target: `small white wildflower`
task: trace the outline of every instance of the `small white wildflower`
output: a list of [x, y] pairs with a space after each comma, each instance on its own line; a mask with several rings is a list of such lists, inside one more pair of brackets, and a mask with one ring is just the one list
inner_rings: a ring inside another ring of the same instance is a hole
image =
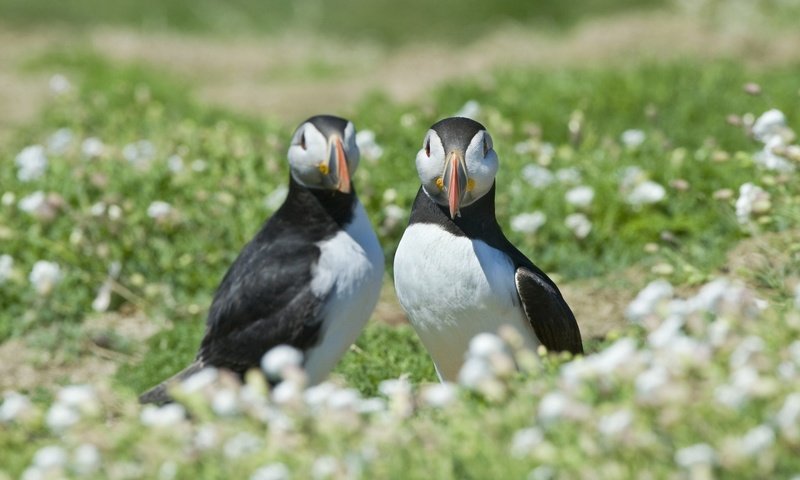
[[7, 191], [9, 192], [4, 192], [1, 198], [0, 197], [0, 202], [4, 206], [9, 206], [13, 205], [16, 201], [16, 196], [13, 192]]
[[279, 345], [269, 350], [262, 358], [261, 363], [261, 368], [269, 379], [274, 381], [283, 378], [286, 370], [290, 368], [301, 368], [303, 360], [303, 354], [300, 350], [288, 345]]
[[44, 192], [40, 191], [36, 191], [31, 194], [20, 199], [17, 207], [24, 212], [34, 215], [46, 207], [46, 196]]
[[194, 443], [195, 447], [201, 450], [209, 450], [217, 447], [218, 439], [219, 436], [214, 425], [202, 425], [197, 430], [194, 437]]
[[800, 428], [800, 393], [791, 393], [786, 398], [783, 405], [775, 417], [776, 422], [782, 430], [787, 431], [795, 430]]
[[518, 458], [530, 455], [535, 448], [544, 440], [544, 433], [538, 428], [534, 427], [530, 427], [515, 432], [511, 444], [511, 455]]
[[637, 393], [641, 396], [647, 398], [651, 397], [655, 392], [668, 383], [669, 379], [669, 375], [667, 369], [660, 365], [654, 365], [642, 372], [636, 377], [635, 386]]
[[650, 283], [642, 290], [638, 293], [636, 297], [628, 306], [626, 310], [626, 316], [630, 322], [639, 322], [644, 318], [654, 313], [657, 305], [662, 301], [673, 297], [673, 287], [667, 280], [659, 279]]
[[197, 172], [202, 172], [206, 170], [207, 168], [207, 162], [201, 159], [196, 159], [191, 163], [191, 167], [192, 171]]
[[773, 444], [775, 439], [774, 431], [768, 425], [759, 425], [746, 433], [740, 440], [740, 448], [743, 453], [748, 456], [753, 456], [762, 452]]
[[167, 158], [167, 166], [171, 173], [178, 173], [184, 170], [184, 164], [183, 160], [181, 156], [176, 154], [174, 154]]
[[1, 285], [10, 279], [13, 271], [14, 259], [8, 254], [0, 255], [0, 285]]
[[302, 393], [301, 389], [295, 382], [289, 381], [285, 381], [278, 384], [272, 391], [272, 399], [276, 404], [281, 405], [292, 403], [301, 397]]
[[288, 467], [281, 463], [275, 463], [261, 467], [258, 469], [251, 475], [250, 480], [288, 480], [290, 477], [290, 473]]
[[527, 478], [530, 480], [551, 480], [556, 478], [557, 474], [556, 470], [552, 467], [548, 465], [540, 465], [534, 469], [530, 472]]
[[714, 391], [715, 402], [733, 409], [738, 409], [743, 404], [747, 397], [746, 393], [742, 391], [742, 390], [731, 385], [724, 384], [716, 387]]
[[406, 210], [399, 206], [394, 204], [390, 204], [384, 207], [384, 214], [386, 215], [386, 219], [397, 222], [403, 219], [406, 214]]
[[29, 280], [38, 294], [42, 296], [48, 295], [53, 289], [62, 279], [62, 273], [59, 265], [54, 262], [39, 260], [34, 265], [29, 275]]
[[517, 232], [533, 234], [546, 222], [546, 216], [541, 210], [529, 213], [522, 213], [511, 218], [511, 229]]
[[24, 415], [32, 409], [32, 404], [27, 396], [12, 391], [5, 394], [3, 402], [0, 406], [0, 422], [5, 423], [13, 421]]
[[108, 207], [107, 212], [109, 219], [113, 220], [114, 221], [119, 220], [122, 216], [123, 211], [121, 207], [115, 204], [113, 204]]
[[156, 151], [155, 146], [149, 140], [139, 140], [139, 141], [125, 145], [122, 150], [122, 155], [127, 161], [136, 166], [142, 167], [146, 167], [150, 161], [154, 158]]
[[78, 446], [73, 453], [73, 460], [72, 465], [76, 472], [81, 475], [90, 475], [98, 471], [101, 465], [102, 458], [99, 450], [94, 444], [85, 443]]
[[761, 167], [767, 170], [790, 173], [795, 171], [795, 165], [778, 152], [784, 151], [785, 146], [782, 138], [778, 136], [774, 136], [767, 140], [762, 150], [756, 153], [753, 158], [755, 163]]
[[55, 95], [62, 95], [68, 93], [72, 88], [70, 81], [62, 74], [55, 74], [50, 77], [48, 84], [51, 93]]
[[143, 407], [140, 416], [140, 422], [144, 425], [150, 427], [171, 427], [182, 422], [185, 418], [186, 414], [185, 409], [180, 404], [172, 403], [163, 406], [147, 405]]
[[148, 217], [158, 220], [163, 219], [169, 216], [172, 212], [172, 207], [169, 203], [162, 201], [154, 201], [148, 206], [147, 213]]
[[591, 186], [581, 185], [568, 190], [565, 195], [566, 202], [579, 208], [585, 208], [591, 205], [595, 194], [594, 190]]
[[82, 409], [88, 405], [92, 405], [97, 403], [97, 397], [94, 388], [90, 385], [69, 385], [60, 389], [57, 395], [57, 401], [67, 406], [78, 409]]
[[543, 420], [552, 420], [560, 418], [564, 413], [571, 401], [565, 394], [558, 391], [553, 391], [545, 395], [540, 402], [538, 412], [539, 418]]
[[27, 182], [41, 178], [45, 173], [48, 163], [45, 153], [44, 147], [40, 145], [33, 145], [24, 148], [15, 158], [15, 162], [18, 168], [17, 177], [21, 182]]
[[620, 137], [621, 141], [626, 148], [633, 149], [637, 148], [646, 140], [646, 135], [644, 131], [637, 129], [628, 129], [623, 132]]
[[648, 343], [655, 348], [665, 348], [678, 338], [683, 336], [682, 329], [685, 322], [681, 316], [671, 315], [662, 321], [660, 325], [648, 335]]
[[577, 238], [580, 239], [586, 238], [592, 229], [592, 224], [586, 215], [579, 213], [574, 213], [569, 215], [565, 219], [565, 226], [570, 229]]
[[682, 448], [675, 453], [674, 460], [680, 466], [687, 469], [699, 465], [711, 465], [715, 463], [717, 456], [715, 450], [709, 445], [705, 443], [699, 443], [686, 447]]
[[286, 198], [288, 194], [288, 186], [282, 185], [275, 188], [270, 194], [265, 197], [264, 204], [266, 208], [272, 211], [276, 210], [282, 205]]
[[790, 356], [795, 363], [800, 366], [800, 340], [795, 340], [790, 344], [788, 348], [788, 352]]
[[84, 157], [91, 159], [99, 157], [103, 155], [105, 149], [105, 145], [99, 138], [95, 137], [88, 137], [82, 142], [81, 147], [81, 152]]
[[464, 117], [474, 119], [481, 113], [481, 105], [475, 100], [469, 100], [464, 104], [458, 112], [456, 112], [454, 116], [459, 117]]
[[755, 335], [751, 335], [741, 340], [729, 357], [729, 363], [731, 370], [735, 371], [746, 366], [751, 363], [751, 357], [755, 354], [763, 351], [765, 347], [765, 343], [763, 339]]
[[582, 176], [579, 169], [572, 167], [559, 169], [555, 173], [556, 177], [560, 183], [570, 185], [576, 185], [581, 182]]
[[315, 480], [322, 480], [334, 477], [334, 476], [339, 470], [339, 463], [334, 456], [326, 455], [325, 456], [319, 457], [315, 459], [312, 465], [311, 472], [312, 478]]
[[621, 409], [608, 415], [603, 416], [599, 419], [598, 426], [598, 431], [602, 434], [609, 437], [616, 436], [625, 431], [631, 424], [633, 420], [633, 416], [630, 410], [625, 409]]
[[239, 410], [238, 399], [235, 391], [229, 388], [224, 388], [215, 392], [214, 393], [212, 399], [211, 406], [214, 413], [220, 416], [231, 416], [236, 414]]
[[745, 224], [749, 222], [753, 214], [762, 214], [768, 211], [771, 207], [771, 202], [769, 193], [764, 190], [760, 187], [748, 182], [740, 186], [739, 192], [740, 194], [735, 204], [736, 216], [740, 224]]
[[66, 464], [68, 457], [67, 453], [63, 447], [54, 445], [48, 445], [37, 450], [33, 457], [32, 464], [41, 469], [45, 470], [63, 467]]
[[66, 151], [73, 139], [73, 134], [71, 130], [67, 128], [60, 128], [48, 137], [47, 144], [47, 152], [57, 155], [63, 154]]
[[256, 451], [261, 448], [262, 440], [251, 433], [247, 432], [242, 432], [237, 434], [226, 442], [223, 448], [224, 455], [229, 459], [235, 459]]
[[177, 475], [178, 468], [176, 463], [172, 460], [168, 460], [162, 463], [158, 471], [158, 480], [173, 480]]
[[625, 168], [622, 173], [622, 178], [620, 182], [620, 189], [624, 192], [630, 192], [636, 186], [647, 180], [647, 174], [638, 166], [633, 165]]
[[356, 135], [356, 143], [361, 154], [368, 160], [374, 161], [380, 158], [383, 153], [383, 148], [375, 141], [375, 133], [370, 130], [359, 130]]
[[343, 388], [335, 391], [327, 400], [327, 406], [333, 410], [356, 410], [361, 400], [361, 397], [358, 391], [352, 388]]
[[303, 392], [304, 401], [309, 408], [314, 409], [322, 406], [338, 387], [334, 384], [330, 382], [323, 382], [310, 387]]
[[772, 109], [760, 115], [753, 125], [752, 130], [753, 135], [756, 139], [765, 143], [771, 138], [777, 135], [781, 135], [787, 128], [787, 122], [784, 114], [780, 110]]
[[386, 400], [382, 398], [378, 397], [373, 397], [371, 398], [364, 399], [359, 402], [357, 409], [358, 412], [364, 414], [372, 414], [381, 412], [385, 412], [387, 408]]
[[555, 179], [554, 174], [548, 169], [535, 164], [531, 164], [524, 166], [521, 172], [523, 179], [535, 188], [543, 189], [553, 183]]
[[444, 408], [456, 400], [458, 393], [457, 388], [454, 384], [447, 382], [429, 385], [424, 388], [421, 393], [421, 400], [426, 405], [435, 408]]
[[473, 357], [488, 358], [492, 355], [498, 353], [503, 353], [506, 351], [505, 344], [500, 337], [492, 333], [483, 332], [474, 336], [470, 341], [467, 355]]
[[494, 378], [491, 366], [486, 359], [478, 357], [469, 357], [462, 366], [459, 372], [458, 380], [460, 384], [468, 388], [476, 388], [485, 381]]
[[635, 186], [631, 192], [626, 197], [627, 203], [637, 206], [656, 203], [664, 199], [666, 195], [666, 191], [663, 186], [653, 181], [647, 180]]
[[213, 367], [206, 367], [190, 376], [181, 382], [181, 389], [187, 393], [193, 393], [198, 392], [213, 384], [218, 378], [218, 370]]
[[111, 303], [113, 284], [111, 280], [107, 278], [101, 285], [96, 296], [91, 305], [92, 309], [97, 312], [103, 312], [107, 311]]

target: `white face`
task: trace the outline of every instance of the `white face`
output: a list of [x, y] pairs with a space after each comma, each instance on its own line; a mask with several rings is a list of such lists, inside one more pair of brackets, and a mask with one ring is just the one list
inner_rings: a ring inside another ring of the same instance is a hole
[[359, 151], [355, 141], [356, 134], [354, 125], [348, 121], [343, 132], [330, 133], [327, 137], [314, 123], [313, 118], [299, 126], [292, 139], [288, 154], [291, 173], [295, 180], [302, 185], [311, 188], [318, 188], [339, 190], [345, 193], [350, 193], [350, 179], [358, 166], [359, 158]]
[[445, 146], [437, 132], [431, 128], [427, 133], [421, 149], [416, 155], [416, 167], [425, 192], [435, 201], [444, 206], [449, 206], [453, 219], [459, 212], [459, 208], [470, 205], [488, 192], [492, 187], [498, 167], [498, 160], [491, 137], [485, 130], [478, 131], [466, 146], [450, 145]]

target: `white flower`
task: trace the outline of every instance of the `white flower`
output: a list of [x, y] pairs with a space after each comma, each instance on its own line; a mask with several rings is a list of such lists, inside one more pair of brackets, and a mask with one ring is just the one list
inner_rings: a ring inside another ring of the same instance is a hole
[[334, 391], [327, 400], [327, 406], [333, 410], [355, 410], [360, 403], [361, 397], [358, 391], [352, 388], [345, 388]]
[[787, 396], [782, 407], [775, 417], [775, 419], [778, 425], [782, 430], [787, 431], [797, 430], [800, 426], [800, 393], [792, 393]]
[[511, 218], [511, 229], [517, 232], [533, 234], [546, 222], [546, 215], [540, 211], [536, 211], [529, 213], [522, 213]]
[[598, 424], [598, 431], [602, 434], [609, 437], [618, 435], [627, 429], [633, 421], [633, 416], [630, 410], [622, 409], [600, 418]]
[[768, 425], [759, 425], [746, 433], [740, 440], [740, 448], [743, 453], [748, 456], [753, 456], [762, 452], [773, 444], [775, 439], [774, 431]]
[[49, 294], [53, 289], [62, 279], [62, 275], [60, 267], [57, 263], [41, 260], [35, 263], [29, 276], [29, 280], [38, 294], [43, 296]]
[[169, 216], [172, 212], [172, 207], [169, 203], [162, 201], [153, 201], [148, 207], [147, 211], [147, 215], [151, 218], [158, 220], [163, 219]]
[[710, 465], [715, 463], [716, 459], [716, 453], [712, 446], [705, 443], [700, 443], [682, 448], [676, 452], [674, 458], [676, 463], [683, 468], [690, 468], [699, 465]]
[[215, 382], [218, 377], [218, 370], [213, 367], [206, 367], [190, 376], [181, 382], [181, 388], [184, 392], [189, 393], [199, 392]]
[[484, 358], [487, 359], [494, 354], [499, 353], [503, 353], [506, 351], [505, 344], [501, 338], [493, 333], [484, 332], [476, 335], [469, 341], [468, 356]]
[[554, 182], [555, 178], [554, 174], [548, 169], [535, 164], [529, 164], [522, 168], [521, 172], [523, 179], [527, 181], [532, 186], [535, 188], [545, 188]]
[[72, 89], [72, 86], [68, 79], [62, 74], [56, 74], [51, 76], [48, 83], [50, 91], [55, 95], [62, 95], [68, 92]]
[[758, 140], [766, 143], [773, 137], [781, 134], [788, 129], [785, 116], [780, 110], [772, 109], [764, 113], [757, 119], [753, 125], [752, 130], [754, 137]]
[[153, 159], [156, 153], [155, 146], [149, 140], [141, 140], [136, 142], [125, 145], [122, 150], [122, 155], [127, 161], [136, 166], [142, 167], [146, 167], [149, 161]]
[[18, 168], [17, 177], [19, 181], [26, 182], [34, 180], [42, 177], [46, 170], [48, 162], [45, 152], [44, 147], [40, 145], [33, 145], [24, 148], [15, 158], [15, 162]]
[[636, 377], [635, 386], [637, 393], [642, 397], [647, 398], [651, 396], [662, 387], [668, 383], [669, 377], [667, 369], [660, 365], [654, 365], [642, 372]]
[[359, 402], [357, 409], [358, 412], [364, 414], [372, 414], [386, 411], [387, 407], [386, 400], [382, 398], [378, 397], [374, 397], [370, 398], [364, 399]]
[[172, 403], [163, 406], [147, 405], [143, 407], [140, 416], [140, 422], [144, 425], [150, 427], [171, 427], [182, 422], [185, 418], [185, 409], [180, 404]]
[[9, 191], [10, 192], [4, 192], [1, 198], [0, 197], [0, 202], [4, 206], [10, 206], [14, 204], [16, 200], [16, 197], [14, 193]]
[[68, 457], [66, 452], [62, 446], [50, 445], [41, 448], [37, 450], [33, 457], [32, 463], [34, 466], [44, 470], [62, 467], [65, 466]]
[[565, 219], [565, 226], [570, 229], [577, 238], [581, 239], [586, 238], [591, 231], [592, 227], [591, 221], [583, 213], [575, 213], [568, 215]]
[[223, 448], [224, 456], [230, 459], [238, 458], [250, 453], [257, 451], [262, 445], [262, 440], [251, 433], [247, 432], [242, 432], [237, 434], [226, 442]]
[[624, 131], [621, 135], [621, 141], [627, 148], [634, 149], [640, 146], [644, 142], [646, 137], [645, 133], [641, 130], [637, 129], [629, 129]]
[[94, 405], [97, 403], [97, 397], [94, 388], [90, 385], [69, 385], [60, 389], [57, 395], [57, 401], [67, 406], [81, 410]]
[[112, 294], [113, 286], [112, 280], [108, 279], [101, 284], [101, 285], [96, 296], [91, 305], [93, 310], [97, 312], [106, 312], [110, 306]]
[[288, 194], [288, 186], [282, 185], [274, 189], [270, 194], [265, 197], [264, 204], [266, 208], [273, 211], [278, 209], [282, 205]]
[[539, 418], [543, 420], [552, 420], [561, 417], [564, 413], [571, 401], [565, 394], [558, 391], [553, 391], [545, 395], [542, 399], [539, 405], [538, 414]]
[[752, 335], [745, 338], [739, 343], [731, 354], [729, 359], [729, 363], [731, 370], [737, 370], [746, 366], [751, 363], [751, 357], [755, 354], [763, 351], [765, 347], [765, 343], [762, 338], [754, 335]]
[[113, 205], [108, 206], [107, 212], [109, 219], [114, 220], [114, 221], [119, 220], [122, 216], [122, 208], [115, 204], [111, 204]]
[[643, 290], [639, 292], [634, 300], [629, 305], [626, 310], [626, 317], [633, 322], [637, 322], [654, 313], [656, 307], [660, 302], [673, 296], [673, 287], [667, 280], [659, 279], [648, 284]]
[[167, 158], [167, 167], [172, 173], [176, 173], [180, 172], [184, 170], [184, 164], [183, 160], [181, 156], [176, 154], [174, 154]]
[[11, 278], [14, 263], [13, 256], [6, 254], [2, 254], [4, 255], [0, 255], [0, 285], [1, 285]]
[[168, 460], [162, 463], [158, 471], [158, 480], [172, 480], [176, 477], [178, 468], [176, 463], [172, 460]]
[[559, 182], [563, 184], [577, 184], [581, 182], [582, 178], [580, 171], [574, 167], [570, 167], [568, 168], [563, 168], [556, 171], [555, 175]]
[[303, 392], [304, 401], [309, 408], [314, 409], [318, 408], [323, 405], [324, 405], [328, 398], [337, 390], [337, 386], [330, 382], [323, 382], [310, 387]]
[[31, 194], [20, 199], [18, 204], [18, 208], [26, 213], [34, 215], [46, 208], [46, 196], [44, 192], [40, 191], [36, 191]]
[[73, 453], [73, 466], [78, 474], [83, 475], [89, 475], [98, 471], [101, 465], [101, 457], [99, 449], [94, 445], [87, 443], [85, 443], [78, 446]]
[[760, 187], [748, 182], [740, 186], [739, 193], [739, 197], [735, 204], [736, 216], [740, 224], [745, 224], [749, 222], [753, 214], [762, 214], [768, 211], [771, 207], [770, 194]]
[[489, 363], [487, 360], [479, 357], [469, 357], [462, 366], [459, 372], [459, 376], [458, 380], [460, 384], [468, 388], [476, 388], [485, 381], [494, 378], [493, 372]]
[[5, 394], [3, 402], [0, 406], [0, 422], [7, 423], [15, 420], [20, 417], [25, 415], [32, 407], [30, 400], [24, 395], [12, 391]]
[[583, 185], [582, 186], [578, 186], [571, 189], [566, 192], [565, 197], [566, 202], [579, 208], [584, 208], [590, 206], [594, 198], [595, 193], [593, 187]]
[[512, 456], [519, 458], [530, 454], [544, 439], [544, 433], [539, 428], [533, 427], [518, 430], [512, 438], [511, 451]]
[[191, 167], [192, 171], [197, 172], [202, 172], [206, 170], [207, 166], [207, 162], [201, 159], [196, 159], [191, 163]]
[[682, 316], [675, 315], [671, 315], [662, 321], [660, 325], [648, 335], [648, 343], [655, 348], [665, 348], [674, 342], [683, 335], [681, 330], [685, 322]]
[[580, 382], [584, 379], [612, 375], [623, 365], [633, 359], [637, 351], [636, 342], [631, 338], [627, 337], [623, 337], [601, 352], [594, 354], [568, 362], [561, 367], [561, 378], [568, 384], [576, 384]]
[[377, 160], [383, 155], [383, 148], [375, 142], [375, 133], [370, 130], [362, 130], [357, 132], [356, 137], [356, 143], [361, 154], [368, 160]]
[[656, 203], [665, 198], [666, 194], [665, 188], [661, 185], [655, 182], [647, 180], [635, 186], [631, 192], [626, 197], [627, 204], [628, 203], [635, 206]]
[[67, 128], [60, 128], [48, 137], [47, 144], [47, 148], [48, 152], [57, 155], [63, 154], [69, 146], [73, 138], [73, 134], [71, 130]]
[[261, 363], [261, 368], [269, 379], [275, 381], [283, 377], [287, 369], [292, 368], [301, 368], [303, 360], [303, 354], [300, 350], [288, 345], [279, 345], [269, 350], [262, 358]]
[[339, 469], [338, 462], [334, 456], [326, 455], [315, 459], [312, 465], [311, 472], [312, 478], [315, 480], [320, 480], [333, 477]]
[[261, 467], [258, 469], [251, 475], [250, 480], [288, 480], [290, 477], [289, 469], [283, 463], [274, 463], [269, 465]]
[[458, 390], [454, 384], [445, 381], [444, 383], [434, 384], [426, 386], [422, 391], [420, 396], [423, 403], [434, 408], [443, 408], [447, 406], [457, 399]]
[[214, 413], [220, 416], [231, 416], [236, 414], [239, 410], [238, 400], [236, 392], [229, 388], [224, 388], [214, 392], [212, 399], [211, 406]]
[[301, 396], [302, 392], [299, 386], [294, 381], [283, 381], [272, 389], [272, 399], [276, 404], [283, 405], [292, 403]]
[[779, 153], [783, 147], [785, 147], [783, 139], [779, 136], [774, 136], [768, 139], [763, 149], [755, 154], [753, 158], [756, 164], [768, 170], [790, 173], [795, 171], [795, 165]]
[[195, 447], [201, 450], [209, 450], [217, 447], [218, 435], [216, 428], [212, 425], [207, 424], [199, 427], [196, 432], [193, 440]]
[[479, 103], [475, 100], [469, 100], [464, 104], [458, 112], [456, 112], [454, 116], [459, 117], [464, 117], [474, 119], [479, 115], [481, 111], [481, 107]]
[[99, 157], [103, 154], [105, 147], [102, 141], [95, 137], [89, 137], [84, 140], [81, 145], [81, 152], [83, 156], [90, 159], [94, 158]]

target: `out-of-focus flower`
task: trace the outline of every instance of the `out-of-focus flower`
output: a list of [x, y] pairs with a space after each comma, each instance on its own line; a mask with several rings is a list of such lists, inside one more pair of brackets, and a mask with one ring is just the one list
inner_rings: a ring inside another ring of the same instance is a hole
[[285, 377], [287, 369], [300, 369], [303, 361], [303, 354], [300, 350], [288, 345], [279, 345], [269, 350], [262, 358], [261, 363], [261, 368], [269, 379], [275, 381]]
[[584, 208], [590, 206], [594, 198], [595, 193], [593, 187], [582, 185], [571, 189], [566, 192], [565, 197], [566, 202], [579, 208]]
[[475, 100], [469, 100], [464, 104], [458, 112], [456, 112], [454, 116], [459, 117], [464, 117], [474, 119], [476, 119], [481, 112], [481, 105]]
[[207, 168], [207, 162], [204, 160], [200, 159], [196, 159], [191, 163], [191, 167], [192, 171], [197, 172], [202, 172], [206, 170]]
[[240, 432], [228, 440], [223, 447], [224, 456], [230, 459], [239, 458], [250, 453], [257, 451], [262, 445], [263, 441], [251, 433], [247, 432]]
[[91, 385], [68, 385], [60, 389], [57, 395], [57, 402], [81, 412], [94, 412], [99, 408], [99, 404], [95, 390]]
[[57, 263], [41, 260], [35, 263], [29, 275], [29, 280], [38, 294], [42, 296], [48, 295], [53, 289], [62, 279], [62, 273], [60, 267]]
[[642, 130], [636, 129], [628, 129], [623, 132], [620, 137], [621, 141], [626, 148], [633, 149], [637, 148], [645, 141], [646, 135]]
[[591, 221], [583, 213], [574, 213], [569, 215], [565, 219], [565, 226], [570, 229], [577, 238], [580, 239], [586, 238], [591, 231], [592, 227]]
[[23, 182], [27, 182], [41, 178], [44, 174], [46, 170], [48, 162], [45, 152], [44, 147], [40, 145], [33, 145], [25, 147], [16, 157], [15, 162], [18, 168], [17, 179]]
[[776, 415], [775, 420], [778, 426], [784, 433], [792, 435], [796, 437], [800, 434], [800, 393], [791, 393], [786, 397], [783, 405]]
[[540, 402], [538, 412], [539, 418], [546, 421], [560, 418], [572, 400], [563, 393], [559, 391], [552, 391], [545, 395]]
[[468, 388], [474, 389], [478, 387], [485, 381], [495, 378], [488, 360], [478, 357], [469, 357], [460, 368], [458, 380], [460, 384]]
[[356, 142], [360, 152], [364, 157], [366, 159], [372, 161], [378, 160], [383, 155], [383, 149], [375, 140], [376, 137], [374, 132], [370, 130], [359, 130], [356, 135]]
[[1, 285], [10, 279], [13, 272], [14, 261], [12, 256], [8, 254], [0, 255], [0, 285]]
[[46, 221], [54, 219], [57, 212], [64, 204], [64, 200], [58, 194], [54, 193], [46, 194], [41, 191], [37, 191], [20, 199], [18, 203], [18, 208], [23, 211], [37, 218], [37, 219]]
[[775, 439], [774, 431], [768, 426], [762, 424], [748, 431], [740, 440], [739, 446], [742, 453], [748, 456], [755, 456], [762, 452], [773, 444]]
[[74, 451], [72, 465], [76, 472], [81, 475], [90, 475], [98, 471], [100, 468], [102, 460], [99, 449], [94, 444], [85, 443], [78, 446]]
[[790, 173], [795, 171], [795, 165], [786, 158], [784, 153], [786, 148], [783, 139], [779, 136], [773, 136], [766, 141], [763, 149], [755, 154], [753, 158], [756, 164], [768, 170], [781, 172]]
[[148, 206], [147, 213], [148, 217], [158, 220], [166, 219], [173, 211], [172, 207], [169, 203], [162, 201], [154, 201]]
[[423, 388], [420, 397], [423, 403], [428, 406], [435, 408], [443, 408], [447, 406], [457, 399], [458, 390], [454, 384], [447, 382], [429, 385]]
[[[582, 178], [580, 170], [574, 167], [560, 169], [555, 172], [555, 176], [560, 183], [570, 185], [576, 185], [581, 182]], [[584, 187], [587, 188], [592, 188], [590, 187]], [[593, 190], [592, 193], [593, 196]]]
[[282, 185], [277, 187], [269, 194], [265, 197], [264, 204], [266, 208], [272, 211], [276, 210], [282, 205], [288, 194], [288, 186]]
[[654, 365], [642, 372], [636, 377], [635, 386], [637, 393], [643, 398], [647, 399], [652, 398], [655, 393], [668, 383], [669, 379], [669, 375], [667, 369], [660, 365]]
[[290, 473], [288, 467], [281, 463], [273, 463], [259, 468], [251, 475], [250, 480], [288, 480], [290, 477]]
[[759, 215], [768, 212], [771, 207], [771, 202], [769, 193], [764, 190], [760, 187], [748, 182], [740, 186], [739, 193], [739, 197], [736, 202], [735, 207], [737, 220], [742, 224], [749, 223], [753, 215]]
[[633, 420], [633, 416], [630, 410], [624, 408], [600, 418], [598, 424], [598, 431], [602, 434], [609, 437], [617, 436], [626, 430], [631, 424]]
[[504, 353], [506, 350], [503, 340], [498, 336], [492, 333], [484, 332], [476, 335], [469, 341], [468, 355], [472, 357], [487, 358], [497, 353]]
[[540, 211], [535, 211], [533, 212], [519, 214], [511, 218], [511, 229], [516, 232], [534, 234], [546, 221], [546, 215]]
[[173, 173], [178, 173], [184, 170], [184, 164], [183, 159], [180, 155], [174, 154], [167, 158], [167, 166], [169, 170]]
[[48, 84], [51, 93], [58, 96], [63, 95], [69, 92], [73, 88], [70, 82], [63, 74], [55, 74], [50, 77]]
[[239, 410], [237, 395], [235, 391], [229, 388], [223, 388], [214, 392], [211, 403], [211, 406], [214, 413], [220, 416], [231, 416], [236, 414]]
[[649, 283], [644, 289], [639, 292], [634, 300], [629, 305], [626, 310], [626, 317], [633, 322], [637, 322], [654, 313], [656, 307], [660, 302], [673, 297], [673, 287], [667, 280], [660, 279]]
[[664, 199], [666, 195], [666, 191], [663, 186], [653, 181], [647, 180], [637, 185], [626, 197], [627, 203], [637, 206], [656, 203]]
[[155, 146], [148, 140], [139, 140], [139, 141], [125, 145], [122, 150], [123, 157], [130, 163], [135, 166], [142, 168], [146, 168], [151, 160], [155, 157], [156, 151]]
[[511, 455], [518, 458], [530, 455], [533, 451], [544, 439], [544, 434], [541, 429], [534, 427], [530, 427], [515, 432], [511, 444]]
[[60, 128], [48, 137], [47, 142], [47, 151], [52, 154], [59, 155], [63, 154], [66, 151], [73, 139], [73, 134], [71, 130], [67, 128]]
[[22, 417], [33, 408], [32, 404], [27, 396], [12, 391], [5, 393], [2, 405], [0, 405], [0, 422], [5, 423], [14, 421]]
[[149, 427], [164, 428], [171, 427], [185, 420], [186, 414], [184, 407], [176, 403], [171, 403], [163, 406], [145, 405], [142, 409], [140, 416], [140, 420], [142, 424]]
[[63, 447], [55, 445], [49, 445], [41, 448], [34, 453], [32, 464], [37, 467], [44, 470], [61, 467], [65, 466], [68, 458], [67, 453]]
[[680, 466], [687, 469], [695, 466], [704, 465], [711, 465], [715, 463], [717, 456], [715, 450], [709, 445], [705, 443], [700, 443], [679, 449], [675, 454], [675, 462]]
[[84, 140], [81, 145], [81, 152], [83, 156], [89, 159], [100, 157], [104, 153], [105, 147], [103, 143], [99, 138], [95, 137], [89, 137]]
[[522, 178], [535, 188], [544, 188], [551, 184], [555, 181], [555, 176], [549, 169], [535, 164], [528, 164], [521, 170]]
[[335, 477], [334, 476], [339, 470], [339, 463], [334, 456], [326, 455], [315, 459], [312, 465], [311, 471], [312, 479], [317, 480], [322, 480]]
[[635, 357], [637, 350], [636, 343], [632, 338], [624, 337], [618, 340], [613, 344], [600, 352], [568, 362], [561, 367], [561, 378], [569, 385], [573, 385], [578, 384], [585, 379], [614, 375], [621, 366], [632, 361]]
[[16, 201], [16, 195], [12, 192], [4, 192], [1, 198], [0, 199], [0, 203], [4, 206], [9, 206], [13, 205]]
[[789, 128], [784, 114], [780, 110], [772, 109], [764, 113], [756, 120], [752, 127], [753, 136], [758, 140], [766, 144], [775, 137], [779, 137], [783, 140], [790, 140], [794, 133]]

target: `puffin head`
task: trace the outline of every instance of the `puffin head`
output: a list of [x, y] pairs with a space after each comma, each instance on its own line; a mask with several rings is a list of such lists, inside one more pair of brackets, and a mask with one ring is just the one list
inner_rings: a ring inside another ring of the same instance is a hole
[[356, 144], [356, 134], [354, 125], [348, 120], [330, 115], [318, 115], [311, 117], [300, 124], [293, 136], [288, 152], [288, 157], [291, 173], [294, 179], [303, 186], [310, 188], [337, 190], [343, 193], [351, 193], [351, 178], [358, 165], [359, 159], [359, 150]]
[[486, 194], [492, 187], [498, 167], [498, 161], [491, 137], [483, 125], [471, 119], [460, 117], [450, 117], [437, 122], [428, 130], [421, 148], [416, 157], [416, 165], [423, 189], [428, 196], [440, 205], [448, 207], [451, 219], [460, 214], [460, 207], [472, 204]]

